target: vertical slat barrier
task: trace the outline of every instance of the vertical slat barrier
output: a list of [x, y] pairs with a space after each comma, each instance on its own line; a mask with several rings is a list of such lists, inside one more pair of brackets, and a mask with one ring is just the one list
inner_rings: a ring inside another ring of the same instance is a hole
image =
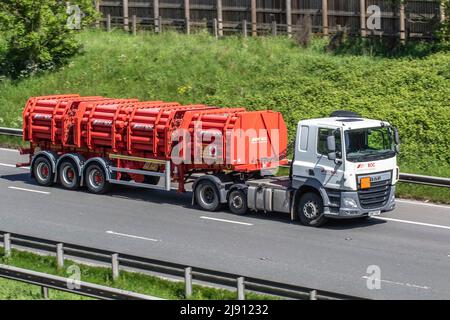
[[310, 290], [309, 300], [317, 300], [317, 292], [316, 290], [312, 290], [311, 292]]
[[360, 31], [361, 37], [365, 37], [367, 36], [366, 27], [366, 5], [365, 0], [360, 0]]
[[62, 269], [64, 266], [64, 252], [63, 243], [58, 243], [56, 246], [57, 263], [57, 267], [58, 269]]
[[186, 269], [185, 267], [185, 297], [188, 298], [192, 295], [192, 269], [191, 267], [187, 267]]
[[153, 12], [154, 24], [155, 32], [158, 33], [160, 32], [160, 27], [159, 18], [160, 20], [159, 13], [159, 0], [153, 0]]
[[184, 6], [185, 24], [185, 30], [186, 34], [190, 34], [190, 0], [184, 0]]
[[[100, 9], [100, 4], [101, 0], [95, 0], [95, 9], [97, 14], [101, 14]], [[95, 23], [95, 27], [98, 29], [100, 26], [100, 20], [98, 19], [96, 19]]]
[[400, 34], [400, 38], [401, 42], [404, 42], [406, 40], [405, 21], [405, 6], [403, 2], [400, 3], [399, 14], [399, 18]]
[[116, 253], [114, 254], [112, 254], [111, 258], [112, 270], [112, 274], [113, 280], [117, 280], [119, 277], [119, 265], [118, 254]]
[[217, 22], [218, 32], [218, 36], [221, 37], [223, 36], [223, 17], [222, 4], [222, 0], [217, 0], [216, 4], [217, 10]]
[[129, 24], [128, 7], [128, 0], [123, 0], [123, 26], [125, 31], [129, 31]]
[[289, 38], [292, 36], [292, 5], [291, 0], [286, 0], [286, 20], [287, 30], [287, 34]]
[[137, 19], [136, 15], [133, 15], [132, 18], [132, 32], [133, 36], [136, 36], [137, 32]]
[[238, 278], [237, 279], [237, 288], [238, 300], [245, 300], [245, 290], [244, 277], [240, 277]]
[[110, 32], [111, 30], [111, 16], [108, 12], [107, 17], [106, 26], [107, 32]]
[[252, 36], [255, 37], [257, 36], [257, 22], [256, 5], [256, 0], [251, 0], [251, 14], [252, 32]]
[[11, 255], [11, 237], [10, 233], [5, 233], [3, 237], [4, 247], [4, 254], [7, 258], [8, 257]]
[[326, 36], [328, 36], [329, 32], [328, 17], [328, 0], [322, 0], [322, 33]]

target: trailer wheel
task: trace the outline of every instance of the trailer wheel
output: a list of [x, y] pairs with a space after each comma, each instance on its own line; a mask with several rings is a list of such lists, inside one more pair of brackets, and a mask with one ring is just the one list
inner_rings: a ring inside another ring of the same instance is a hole
[[241, 215], [245, 215], [246, 214], [248, 210], [247, 201], [247, 197], [246, 193], [242, 190], [238, 189], [234, 189], [236, 190], [231, 191], [228, 198], [228, 205], [231, 211], [235, 214]]
[[59, 167], [58, 171], [59, 179], [60, 184], [66, 189], [72, 190], [76, 190], [79, 186], [80, 185], [80, 181], [77, 167], [75, 165], [72, 161], [68, 160], [64, 160]]
[[92, 193], [99, 194], [103, 194], [109, 191], [112, 185], [107, 181], [107, 178], [103, 168], [96, 164], [90, 164], [85, 171], [85, 184], [88, 190]]
[[310, 226], [318, 227], [325, 223], [327, 219], [323, 214], [324, 211], [323, 206], [323, 202], [320, 196], [312, 192], [308, 192], [303, 195], [300, 199], [298, 209], [297, 211], [300, 221], [303, 225]]
[[199, 182], [195, 189], [195, 197], [199, 205], [203, 210], [210, 211], [217, 211], [220, 206], [220, 198], [219, 193], [217, 188], [212, 181], [204, 180]]
[[42, 157], [40, 157], [34, 161], [33, 168], [33, 174], [36, 181], [39, 185], [44, 186], [50, 186], [53, 184], [54, 178], [54, 173], [53, 173], [51, 164], [50, 160], [46, 157], [40, 156]]

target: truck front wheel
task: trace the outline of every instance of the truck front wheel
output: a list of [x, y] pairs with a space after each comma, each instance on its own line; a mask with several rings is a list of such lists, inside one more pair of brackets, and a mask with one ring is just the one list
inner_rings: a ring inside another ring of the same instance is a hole
[[325, 223], [327, 219], [323, 214], [324, 211], [323, 206], [323, 202], [320, 196], [312, 192], [308, 192], [301, 196], [297, 212], [301, 223], [304, 225], [318, 227]]
[[242, 190], [238, 189], [234, 189], [236, 190], [231, 191], [228, 198], [228, 205], [231, 211], [235, 214], [241, 215], [245, 215], [246, 214], [248, 210], [247, 201], [247, 197], [246, 193]]
[[210, 211], [217, 211], [220, 206], [220, 196], [217, 188], [213, 182], [206, 180], [204, 180], [199, 182], [195, 189], [195, 198], [198, 204], [203, 210]]

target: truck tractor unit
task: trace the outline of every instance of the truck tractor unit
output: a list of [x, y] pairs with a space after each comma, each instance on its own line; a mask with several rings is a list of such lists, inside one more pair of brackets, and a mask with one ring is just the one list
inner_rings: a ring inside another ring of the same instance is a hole
[[40, 186], [50, 186], [57, 182], [64, 188], [72, 190], [84, 187], [90, 192], [100, 194], [108, 192], [113, 184], [182, 192], [192, 189], [192, 204], [208, 211], [215, 211], [226, 206], [235, 214], [243, 215], [250, 211], [277, 212], [289, 214], [291, 218], [309, 226], [320, 226], [329, 218], [350, 218], [372, 216], [395, 209], [395, 184], [398, 180], [399, 170], [396, 164], [396, 157], [399, 151], [398, 130], [385, 121], [365, 119], [354, 113], [343, 111], [335, 112], [328, 118], [301, 120], [298, 125], [289, 176], [275, 176], [277, 169], [288, 164], [287, 155], [288, 137], [286, 125], [281, 114], [270, 110], [248, 111], [244, 108], [225, 108], [203, 105], [182, 105], [176, 102], [152, 101], [141, 102], [136, 99], [112, 99], [99, 96], [82, 97], [76, 94], [35, 97], [29, 99], [23, 111], [23, 139], [31, 144], [28, 148], [20, 148], [21, 154], [29, 154], [29, 163], [18, 163], [17, 166], [30, 166], [32, 176]]

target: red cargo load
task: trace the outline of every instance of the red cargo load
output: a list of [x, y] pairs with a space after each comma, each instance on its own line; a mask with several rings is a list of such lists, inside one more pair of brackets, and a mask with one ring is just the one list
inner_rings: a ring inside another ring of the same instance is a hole
[[[175, 102], [152, 101], [139, 102], [135, 99], [109, 99], [95, 96], [82, 98], [78, 95], [60, 95], [30, 98], [23, 113], [24, 140], [32, 142], [32, 147], [52, 150], [60, 154], [69, 153], [79, 153], [87, 160], [92, 157], [111, 158], [110, 154], [120, 155], [127, 165], [132, 168], [143, 169], [143, 163], [133, 162], [132, 157], [171, 161], [177, 169], [179, 180], [186, 172], [201, 171], [220, 172], [226, 170], [240, 172], [252, 172], [275, 167], [285, 162], [287, 143], [287, 129], [280, 113], [271, 111], [248, 111], [244, 108], [222, 108], [203, 105], [181, 105]], [[172, 157], [172, 152], [179, 151], [180, 146], [183, 163], [175, 163]], [[180, 140], [180, 131], [185, 135]]]

